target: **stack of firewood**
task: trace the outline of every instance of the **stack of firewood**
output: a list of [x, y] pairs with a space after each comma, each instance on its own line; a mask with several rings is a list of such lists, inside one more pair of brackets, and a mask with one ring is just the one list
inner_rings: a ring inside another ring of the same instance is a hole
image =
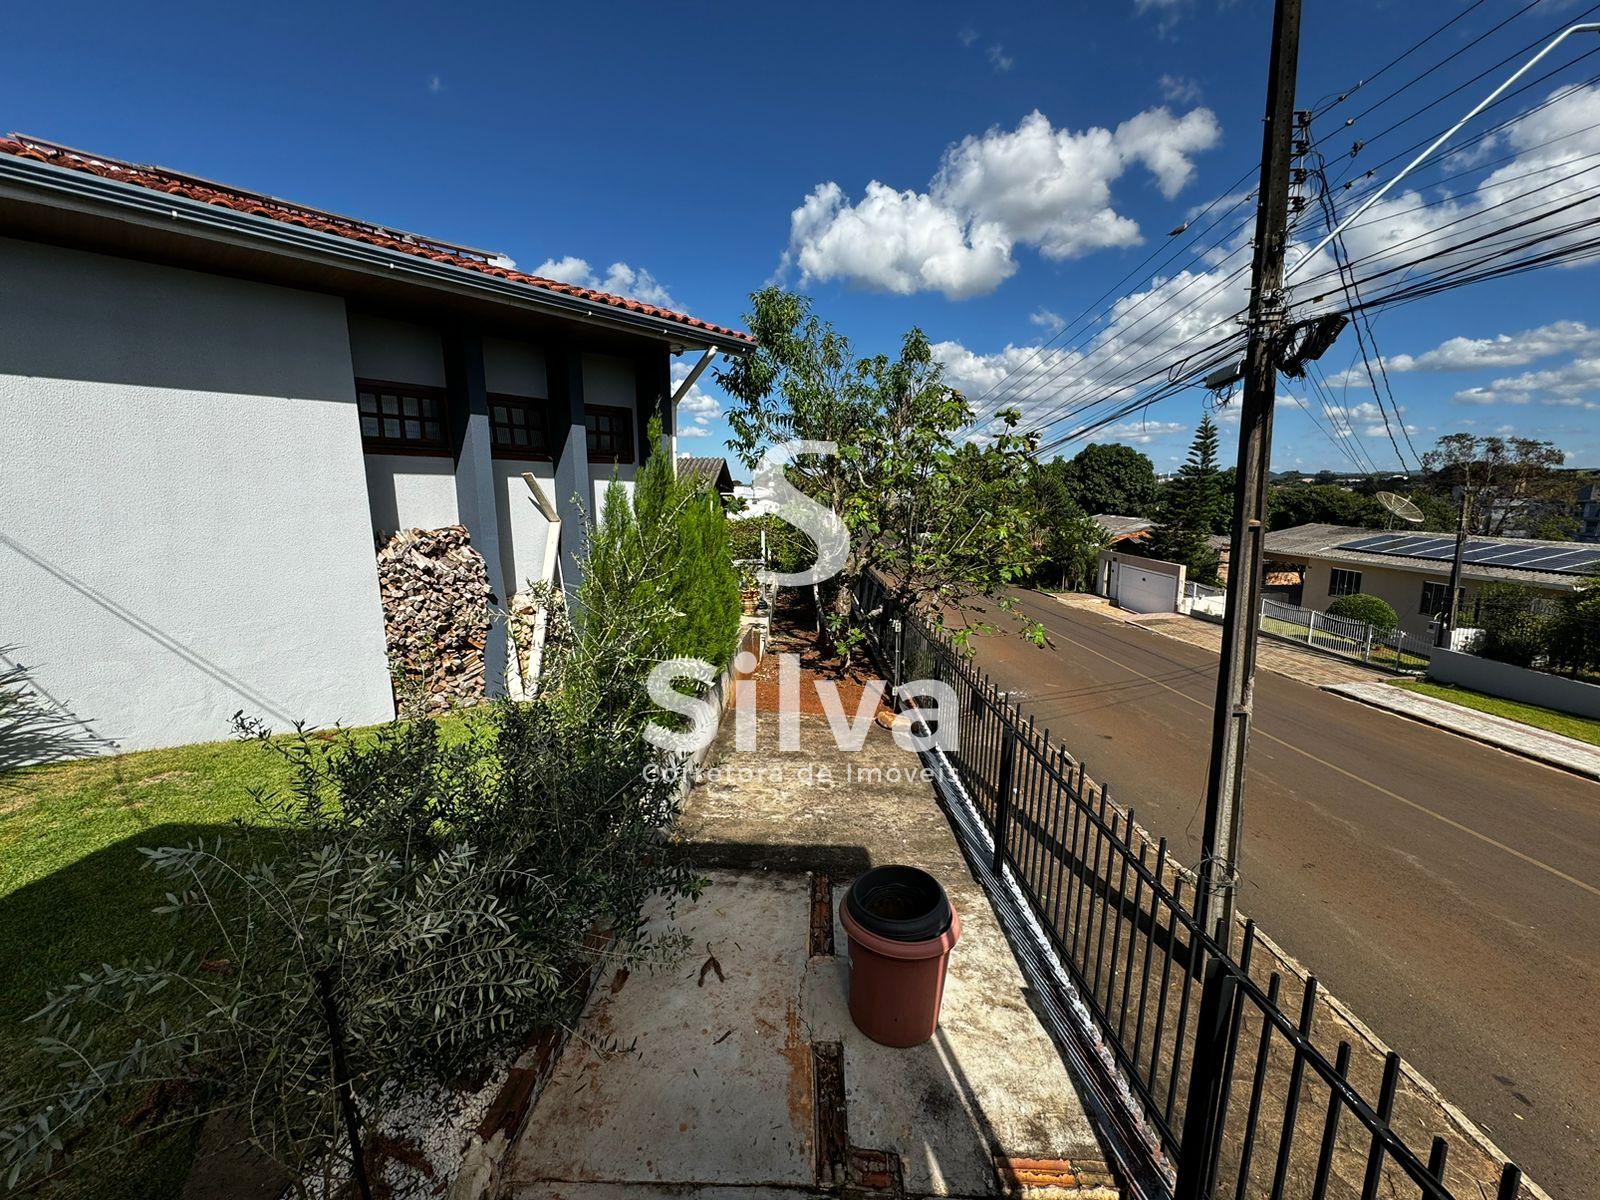
[[431, 530], [407, 529], [395, 533], [378, 551], [378, 566], [390, 665], [400, 709], [407, 714], [445, 711], [461, 703], [475, 702], [484, 696], [486, 638], [490, 623], [491, 590], [483, 557], [471, 546], [467, 529], [459, 524]]

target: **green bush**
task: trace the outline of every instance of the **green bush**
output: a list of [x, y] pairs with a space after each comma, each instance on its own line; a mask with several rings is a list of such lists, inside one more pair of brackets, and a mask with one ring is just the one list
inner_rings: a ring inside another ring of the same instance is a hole
[[1477, 623], [1482, 632], [1474, 650], [1479, 656], [1523, 667], [1531, 667], [1549, 653], [1556, 619], [1536, 606], [1534, 592], [1511, 584], [1489, 584], [1480, 591]]
[[1328, 615], [1367, 623], [1384, 632], [1393, 631], [1398, 625], [1398, 616], [1393, 607], [1379, 597], [1357, 593], [1336, 598], [1327, 608]]

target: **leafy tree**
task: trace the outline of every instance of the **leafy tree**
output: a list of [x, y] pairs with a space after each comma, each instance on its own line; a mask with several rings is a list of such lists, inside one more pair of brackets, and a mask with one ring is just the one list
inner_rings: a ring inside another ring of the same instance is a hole
[[1549, 654], [1552, 664], [1571, 673], [1574, 677], [1587, 672], [1600, 672], [1600, 581], [1595, 581], [1574, 592], [1564, 595], [1550, 631]]
[[1229, 497], [1221, 491], [1217, 429], [1208, 412], [1201, 420], [1184, 464], [1164, 491], [1149, 546], [1151, 556], [1185, 564], [1192, 580], [1208, 582], [1217, 579], [1221, 556], [1206, 543], [1209, 536], [1227, 529]]
[[1329, 604], [1326, 611], [1330, 615], [1367, 623], [1384, 632], [1393, 631], [1398, 625], [1398, 615], [1392, 606], [1379, 597], [1358, 593], [1339, 597]]
[[896, 355], [858, 356], [849, 339], [815, 314], [810, 300], [774, 287], [754, 292], [747, 323], [756, 340], [755, 351], [717, 370], [718, 382], [734, 401], [729, 413], [733, 448], [752, 469], [769, 446], [794, 439], [833, 441], [839, 450], [832, 456], [809, 456], [785, 469], [792, 484], [839, 516], [850, 535], [849, 554], [841, 572], [818, 585], [823, 649], [847, 657], [862, 635], [851, 606], [854, 586], [869, 571], [883, 579], [893, 601], [909, 608], [921, 607], [938, 623], [980, 594], [1011, 608], [1003, 589], [1027, 575], [1037, 560], [1025, 485], [1035, 438], [1018, 433], [1016, 411], [1001, 413], [1002, 430], [980, 448], [960, 438], [974, 414], [964, 397], [948, 384], [922, 330], [907, 332]]
[[1041, 561], [1034, 577], [1041, 582], [1074, 590], [1084, 590], [1092, 584], [1097, 570], [1099, 553], [1109, 543], [1105, 531], [1080, 508], [1074, 497], [1067, 463], [1059, 459], [1034, 465], [1029, 477], [1030, 504], [1035, 515], [1035, 542]]
[[1067, 478], [1079, 506], [1088, 514], [1145, 515], [1155, 502], [1158, 490], [1153, 464], [1147, 456], [1126, 445], [1093, 443], [1083, 448], [1067, 465]]
[[1477, 436], [1465, 432], [1441, 436], [1436, 447], [1422, 457], [1435, 493], [1448, 496], [1455, 487], [1465, 487], [1469, 501], [1467, 517], [1469, 532], [1490, 536], [1505, 534], [1508, 529], [1524, 528], [1538, 536], [1560, 539], [1570, 538], [1577, 529], [1571, 510], [1577, 482], [1557, 469], [1564, 463], [1565, 454], [1550, 442], [1521, 437]]

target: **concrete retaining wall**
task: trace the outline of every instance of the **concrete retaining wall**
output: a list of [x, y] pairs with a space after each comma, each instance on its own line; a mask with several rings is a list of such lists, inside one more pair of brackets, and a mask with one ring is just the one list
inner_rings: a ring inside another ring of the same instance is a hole
[[1454, 651], [1436, 649], [1430, 663], [1427, 677], [1435, 682], [1454, 684], [1487, 694], [1581, 716], [1600, 719], [1600, 686]]

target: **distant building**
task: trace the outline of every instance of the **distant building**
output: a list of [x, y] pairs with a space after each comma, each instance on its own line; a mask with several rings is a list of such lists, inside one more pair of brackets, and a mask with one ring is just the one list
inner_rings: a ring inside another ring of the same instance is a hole
[[1154, 521], [1136, 517], [1110, 514], [1094, 514], [1091, 519], [1106, 533], [1110, 545], [1133, 541], [1147, 541], [1154, 526]]
[[677, 460], [677, 472], [680, 478], [692, 478], [703, 480], [725, 498], [735, 495], [735, 483], [725, 459], [721, 457], [680, 455]]
[[1588, 484], [1579, 489], [1577, 498], [1579, 530], [1576, 536], [1578, 541], [1590, 543], [1600, 542], [1600, 485]]
[[[1448, 607], [1448, 587], [1455, 540], [1452, 535], [1384, 531], [1325, 524], [1308, 524], [1266, 534], [1264, 549], [1268, 567], [1291, 565], [1303, 567], [1301, 606], [1323, 612], [1339, 596], [1359, 593], [1379, 597], [1394, 607], [1403, 631], [1426, 636], [1430, 622]], [[1467, 542], [1459, 607], [1471, 617], [1481, 586], [1488, 583], [1513, 583], [1552, 597], [1575, 590], [1600, 571], [1600, 550], [1570, 542], [1473, 536]]]

